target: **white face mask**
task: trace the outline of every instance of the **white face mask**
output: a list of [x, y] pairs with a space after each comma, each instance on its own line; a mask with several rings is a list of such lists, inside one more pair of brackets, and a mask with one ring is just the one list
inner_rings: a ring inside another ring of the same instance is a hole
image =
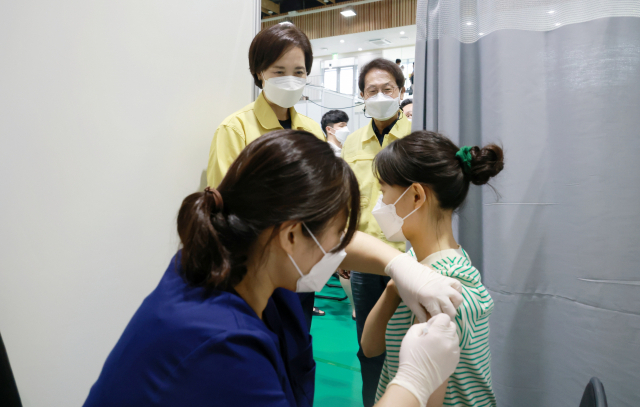
[[335, 253], [326, 253], [322, 247], [306, 225], [303, 222], [303, 225], [307, 230], [315, 242], [320, 248], [324, 255], [322, 259], [312, 267], [308, 274], [304, 275], [291, 255], [287, 254], [301, 276], [297, 282], [296, 292], [312, 292], [321, 291], [324, 286], [328, 281], [333, 273], [335, 272], [346, 256], [346, 252], [345, 250]]
[[295, 105], [300, 100], [306, 84], [306, 78], [302, 78], [294, 76], [285, 76], [281, 77], [273, 77], [263, 81], [263, 90], [268, 100], [275, 104], [284, 108], [289, 108]]
[[410, 185], [393, 204], [385, 204], [382, 200], [383, 197], [381, 193], [378, 201], [372, 211], [372, 214], [379, 225], [387, 240], [391, 242], [403, 242], [407, 241], [403, 233], [402, 228], [405, 219], [407, 218], [420, 208], [415, 209], [403, 218], [397, 214], [395, 205], [406, 193], [411, 187]]
[[334, 135], [340, 144], [344, 144], [347, 138], [350, 133], [349, 129], [346, 126], [336, 130], [334, 128]]
[[399, 109], [399, 95], [396, 99], [379, 92], [378, 94], [365, 100], [366, 113], [375, 119], [382, 121], [389, 119], [396, 115]]

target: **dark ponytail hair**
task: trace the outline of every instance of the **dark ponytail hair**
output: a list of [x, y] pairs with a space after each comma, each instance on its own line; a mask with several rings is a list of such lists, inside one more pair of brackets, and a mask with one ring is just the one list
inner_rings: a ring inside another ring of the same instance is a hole
[[386, 184], [407, 187], [414, 183], [419, 183], [428, 186], [434, 193], [442, 209], [450, 209], [454, 210], [461, 206], [468, 192], [469, 184], [482, 185], [487, 183], [490, 178], [496, 176], [504, 168], [503, 153], [502, 148], [494, 144], [490, 144], [482, 148], [475, 146], [471, 148], [469, 152], [471, 156], [470, 167], [466, 170], [464, 163], [455, 155], [460, 149], [450, 139], [438, 133], [427, 131], [416, 131], [401, 139], [394, 141], [374, 158], [374, 170], [378, 179]]
[[216, 190], [210, 189], [190, 195], [184, 199], [178, 215], [178, 233], [182, 242], [181, 275], [189, 284], [210, 289], [229, 290], [242, 281], [247, 271], [246, 262], [254, 250], [261, 250], [254, 246], [260, 234], [270, 227], [275, 226], [272, 238], [278, 233], [279, 225], [289, 220], [304, 221], [314, 235], [319, 235], [334, 217], [342, 213], [347, 217], [347, 230], [341, 245], [334, 250], [341, 250], [349, 243], [357, 228], [360, 206], [360, 197], [357, 179], [345, 161], [335, 156], [329, 145], [308, 132], [295, 130], [279, 130], [264, 135], [248, 145], [239, 155]]

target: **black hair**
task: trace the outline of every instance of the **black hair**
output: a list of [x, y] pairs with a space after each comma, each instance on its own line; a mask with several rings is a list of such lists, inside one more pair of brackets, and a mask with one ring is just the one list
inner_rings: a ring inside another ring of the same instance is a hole
[[349, 119], [348, 115], [343, 111], [339, 110], [331, 110], [324, 114], [321, 120], [321, 127], [326, 136], [326, 126], [333, 126], [334, 124], [343, 122], [348, 123]]
[[401, 110], [406, 106], [413, 103], [412, 100], [413, 99], [404, 99], [400, 105], [400, 108]]
[[[182, 245], [180, 273], [190, 285], [212, 289], [229, 290], [242, 281], [247, 272], [247, 259], [258, 249], [254, 246], [261, 233], [269, 228], [274, 227], [271, 239], [277, 235], [280, 225], [288, 221], [303, 221], [315, 236], [319, 236], [335, 217], [343, 213], [347, 218], [345, 235], [340, 245], [334, 251], [341, 250], [349, 243], [357, 228], [360, 206], [360, 195], [357, 179], [347, 163], [335, 155], [327, 143], [319, 139], [309, 132], [297, 130], [277, 130], [262, 136], [248, 145], [233, 163], [217, 189], [194, 193], [184, 199], [178, 215], [178, 232]], [[304, 227], [301, 232], [309, 236]]]
[[502, 148], [494, 144], [490, 144], [482, 148], [475, 146], [470, 150], [471, 157], [470, 170], [464, 171], [464, 165], [456, 155], [459, 149], [451, 140], [440, 134], [429, 131], [416, 131], [401, 139], [396, 140], [376, 155], [373, 162], [375, 175], [380, 181], [390, 185], [398, 185], [402, 187], [408, 187], [415, 182], [424, 185], [433, 191], [441, 208], [454, 210], [460, 207], [467, 195], [470, 183], [477, 185], [486, 184], [490, 178], [496, 176], [504, 168], [504, 158]]
[[276, 24], [259, 32], [253, 39], [249, 49], [249, 67], [256, 86], [262, 89], [262, 82], [257, 75], [266, 70], [285, 53], [295, 47], [299, 47], [304, 53], [306, 73], [309, 75], [311, 71], [313, 60], [313, 56], [312, 47], [308, 38], [304, 32], [292, 24]]
[[373, 69], [378, 69], [386, 71], [394, 77], [397, 86], [401, 90], [404, 86], [405, 78], [400, 67], [389, 60], [382, 58], [376, 58], [366, 64], [362, 67], [359, 75], [358, 84], [360, 91], [364, 93], [365, 82], [365, 78], [369, 71]]
[[395, 62], [396, 64], [401, 63], [401, 59], [396, 59]]

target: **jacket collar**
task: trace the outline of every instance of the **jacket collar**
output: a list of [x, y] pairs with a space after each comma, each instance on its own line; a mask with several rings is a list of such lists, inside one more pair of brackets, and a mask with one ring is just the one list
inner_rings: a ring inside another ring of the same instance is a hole
[[[273, 130], [282, 128], [276, 115], [264, 96], [264, 92], [262, 91], [254, 103], [254, 112], [261, 126], [268, 130]], [[292, 129], [312, 131], [309, 127], [305, 125], [303, 119], [296, 111], [294, 107], [289, 108], [292, 125]]]
[[[411, 124], [403, 113], [401, 117], [397, 120], [395, 124], [388, 134], [396, 139], [403, 137], [411, 133]], [[371, 139], [377, 139], [377, 138], [373, 129], [373, 119], [371, 119], [367, 127], [367, 131], [361, 140], [363, 143]]]

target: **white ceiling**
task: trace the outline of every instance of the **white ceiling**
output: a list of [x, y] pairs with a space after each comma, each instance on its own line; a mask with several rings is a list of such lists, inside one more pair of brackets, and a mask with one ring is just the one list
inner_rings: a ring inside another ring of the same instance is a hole
[[[363, 52], [377, 49], [403, 47], [415, 45], [416, 31], [416, 25], [407, 26], [387, 29], [364, 32], [316, 39], [310, 41], [312, 45], [314, 57], [327, 56], [336, 53], [345, 53], [358, 52], [361, 47]], [[391, 44], [380, 46], [374, 45], [368, 41], [372, 39], [379, 39], [381, 38], [389, 40]], [[344, 39], [344, 44], [339, 41]], [[404, 31], [404, 35], [399, 34]], [[321, 48], [327, 48], [325, 51]], [[402, 37], [408, 37], [403, 39]]]

